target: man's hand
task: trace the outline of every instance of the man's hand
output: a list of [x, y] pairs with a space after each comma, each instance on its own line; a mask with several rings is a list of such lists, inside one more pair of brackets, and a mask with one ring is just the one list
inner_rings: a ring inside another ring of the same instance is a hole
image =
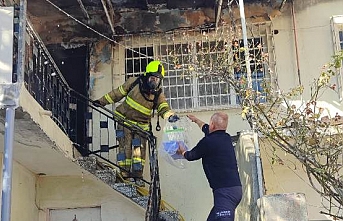
[[171, 123], [173, 123], [179, 120], [180, 118], [175, 114], [170, 116], [169, 115], [168, 121]]
[[186, 116], [191, 120], [191, 121], [196, 123], [199, 127], [201, 130], [202, 128], [205, 123], [193, 115], [190, 114]]
[[193, 115], [190, 114], [186, 116], [191, 120], [191, 121], [197, 123], [195, 122], [199, 119]]
[[182, 143], [180, 142], [178, 142], [178, 148], [176, 152], [177, 154], [185, 156], [184, 155], [184, 154], [186, 151], [186, 150]]

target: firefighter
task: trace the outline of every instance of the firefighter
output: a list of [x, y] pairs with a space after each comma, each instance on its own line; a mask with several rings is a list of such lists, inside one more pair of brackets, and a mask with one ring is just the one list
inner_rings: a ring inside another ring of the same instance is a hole
[[[126, 99], [116, 108], [115, 113], [120, 116], [126, 119], [131, 123], [134, 124], [147, 131], [151, 131], [151, 119], [153, 116], [155, 108], [158, 115], [170, 122], [176, 122], [179, 118], [170, 108], [162, 91], [161, 81], [165, 75], [165, 71], [163, 66], [160, 61], [155, 60], [150, 62], [146, 67], [146, 70], [144, 74], [138, 77], [130, 77], [125, 83], [113, 90], [94, 102], [97, 105], [104, 106], [108, 104], [112, 104], [117, 102], [124, 98]], [[142, 180], [146, 151], [146, 141], [135, 134], [132, 134], [128, 128], [122, 126], [116, 129], [123, 131], [123, 136], [117, 136], [119, 144], [119, 152], [117, 155], [117, 161], [120, 166], [126, 170], [121, 171], [123, 178], [135, 178], [137, 184]]]

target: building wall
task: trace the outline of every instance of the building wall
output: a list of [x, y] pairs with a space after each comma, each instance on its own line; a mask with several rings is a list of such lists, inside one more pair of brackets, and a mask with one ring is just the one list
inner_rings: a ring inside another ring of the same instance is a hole
[[[295, 9], [297, 44], [299, 55], [299, 66], [301, 81], [305, 88], [304, 98], [309, 98], [309, 87], [314, 78], [319, 76], [322, 65], [328, 62], [333, 54], [333, 45], [330, 26], [330, 19], [332, 15], [342, 14], [343, 2], [339, 0], [318, 1], [309, 0], [296, 2]], [[160, 156], [159, 162], [160, 166], [162, 197], [184, 216], [185, 220], [205, 220], [212, 206], [212, 194], [202, 170], [201, 161], [188, 163], [186, 169], [179, 169], [166, 162], [164, 158]], [[295, 51], [295, 44], [290, 4], [286, 4], [280, 16], [272, 19], [273, 28], [280, 32], [274, 36], [278, 82], [281, 89], [286, 91], [298, 85], [298, 75]], [[320, 206], [320, 198], [308, 185], [308, 181], [301, 180], [298, 176], [293, 176], [290, 168], [279, 167], [272, 170], [265, 168], [265, 181], [267, 185], [267, 193], [305, 192], [308, 203], [309, 219], [326, 219], [318, 213]], [[98, 98], [111, 89], [123, 84], [125, 68], [124, 63], [125, 51], [123, 45], [117, 45], [114, 49], [112, 64], [98, 66], [99, 70], [105, 77], [94, 81], [94, 98]], [[242, 120], [240, 109], [224, 110], [230, 115], [228, 132], [233, 135], [242, 130], [249, 128], [247, 122]], [[323, 95], [321, 99], [328, 102], [337, 108], [342, 110], [337, 93], [330, 91]], [[192, 128], [190, 132], [193, 145], [202, 138], [202, 134], [195, 124], [190, 123]], [[214, 111], [198, 112], [194, 109], [192, 113], [207, 122]], [[275, 178], [275, 174], [282, 174], [286, 185], [280, 186]], [[162, 138], [162, 132], [153, 132], [157, 136], [159, 148]], [[264, 152], [264, 166], [269, 168], [268, 161], [269, 157]], [[183, 117], [191, 112], [177, 113]], [[154, 124], [156, 119], [151, 120]], [[164, 124], [162, 121], [162, 129]]]
[[49, 209], [66, 209], [71, 208], [71, 209], [95, 207], [101, 207], [101, 220], [104, 221], [114, 220], [123, 221], [140, 221], [144, 220], [145, 214], [145, 210], [134, 203], [102, 182], [85, 173], [79, 176], [41, 177], [38, 179], [37, 186], [38, 195], [37, 196], [37, 204], [39, 207], [41, 212], [39, 221], [46, 221], [49, 216]]
[[[307, 0], [303, 1], [297, 1], [294, 8], [295, 14], [295, 22], [297, 37], [297, 44], [298, 48], [299, 66], [301, 81], [305, 89], [304, 99], [309, 98], [309, 87], [315, 77], [319, 77], [320, 72], [323, 65], [328, 63], [334, 54], [334, 49], [330, 24], [330, 18], [334, 15], [342, 15], [343, 2], [339, 0], [329, 0], [320, 2], [312, 0]], [[291, 9], [290, 3], [286, 5], [281, 15], [272, 20], [274, 29], [280, 32], [274, 36], [275, 42], [277, 65], [278, 81], [282, 90], [288, 90], [298, 84], [298, 75], [296, 61], [295, 43], [292, 20]], [[320, 98], [323, 100], [332, 102], [342, 109], [339, 101], [337, 93], [329, 91]]]
[[[56, 177], [40, 177], [37, 188], [35, 175], [19, 164], [14, 162], [13, 172], [12, 203], [12, 220], [37, 220], [39, 215], [39, 221], [46, 220], [49, 208], [74, 208], [94, 206], [101, 206], [103, 220], [109, 220], [115, 218], [119, 220], [141, 220], [144, 215], [144, 211], [105, 185], [86, 176]], [[313, 78], [319, 75], [321, 66], [327, 62], [333, 54], [333, 49], [329, 18], [333, 15], [342, 14], [343, 2], [339, 0], [324, 1], [320, 2], [312, 0], [297, 2], [295, 8], [298, 39], [297, 44], [299, 51], [299, 64], [301, 80], [306, 89]], [[212, 194], [202, 170], [200, 161], [188, 164], [184, 170], [173, 167], [160, 157], [160, 166], [162, 197], [184, 216], [185, 220], [205, 220], [212, 206]], [[279, 34], [275, 36], [276, 55], [277, 61], [278, 80], [282, 89], [286, 90], [297, 85], [298, 81], [295, 52], [295, 46], [290, 8], [286, 6], [283, 13], [273, 20], [274, 29], [279, 30]], [[265, 165], [265, 179], [269, 193], [288, 192], [305, 192], [309, 206], [310, 219], [324, 219], [318, 215], [320, 200], [313, 191], [309, 190], [308, 184], [297, 176], [293, 176], [291, 168], [280, 167], [267, 170]], [[123, 47], [118, 47], [114, 54], [112, 63], [99, 65], [98, 71], [102, 73], [104, 77], [95, 79], [93, 98], [97, 98], [122, 83], [124, 78]], [[228, 132], [234, 135], [239, 131], [248, 128], [247, 122], [241, 120], [240, 109], [226, 110], [230, 117]], [[322, 99], [331, 103], [342, 110], [337, 94], [330, 92], [323, 95]], [[195, 124], [192, 124], [191, 136], [194, 144], [203, 136]], [[194, 112], [202, 120], [207, 121], [214, 111]], [[42, 125], [43, 129], [53, 137], [54, 131], [47, 125]], [[66, 147], [65, 151], [71, 156], [70, 145], [60, 145]], [[159, 147], [162, 137], [162, 132], [156, 132], [159, 142]], [[283, 179], [275, 179], [275, 174], [282, 174]], [[268, 162], [269, 155], [265, 157], [265, 162]], [[181, 113], [180, 116], [184, 116], [189, 113]], [[307, 98], [309, 90], [305, 91]], [[28, 111], [33, 113], [38, 111]], [[43, 117], [37, 115], [36, 118]]]
[[[69, 158], [77, 157], [76, 151], [73, 151], [71, 142], [68, 138], [57, 126], [47, 114], [32, 97], [24, 87], [22, 87], [20, 102], [21, 107], [29, 113], [30, 122], [23, 122], [22, 112], [16, 110], [14, 146], [14, 150], [13, 157], [19, 162], [14, 161], [13, 166], [12, 195], [12, 206], [11, 221], [49, 221], [49, 209], [58, 209], [100, 207], [102, 220], [113, 220], [113, 217], [120, 221], [139, 221], [144, 220], [145, 210], [140, 207], [105, 184], [91, 175], [84, 171]], [[41, 137], [41, 132], [40, 127], [54, 142], [45, 142], [45, 137]], [[46, 174], [54, 174], [54, 176], [36, 175], [34, 175], [39, 173]], [[34, 121], [41, 127], [29, 125]], [[32, 130], [32, 134], [27, 132], [27, 130]], [[0, 146], [0, 150], [3, 151], [3, 146]], [[4, 132], [4, 127], [0, 129]], [[3, 142], [1, 135], [0, 140]]]
[[[36, 187], [35, 189], [36, 182], [36, 178], [34, 174], [26, 168], [21, 165], [15, 161], [13, 161], [12, 183], [12, 187], [11, 196], [12, 194], [11, 203], [11, 221], [27, 221], [38, 220], [38, 208], [36, 202]], [[0, 162], [2, 166], [3, 161], [2, 160], [3, 155], [1, 152], [1, 157]], [[0, 172], [2, 178], [2, 169]]]
[[[310, 85], [315, 78], [319, 77], [323, 65], [329, 62], [334, 53], [334, 49], [330, 24], [330, 17], [334, 15], [343, 15], [343, 1], [337, 0], [329, 0], [320, 2], [312, 0], [295, 1], [295, 11], [297, 39], [299, 58], [299, 62], [301, 81], [305, 88], [304, 99], [308, 99], [310, 95]], [[325, 211], [321, 205], [321, 200], [317, 193], [311, 189], [306, 175], [302, 169], [300, 164], [291, 156], [278, 152], [284, 160], [284, 165], [279, 164], [271, 165], [271, 154], [269, 144], [264, 144], [261, 148], [264, 166], [264, 174], [267, 190], [267, 194], [277, 193], [300, 192], [305, 193], [308, 206], [309, 219], [324, 220], [327, 218], [323, 215], [319, 214], [319, 211]], [[279, 34], [274, 36], [275, 42], [278, 76], [279, 82], [281, 89], [286, 91], [298, 84], [298, 80], [295, 51], [295, 46], [290, 5], [287, 5], [280, 16], [273, 19], [273, 26], [275, 30], [279, 30]], [[325, 104], [325, 108], [336, 108], [330, 113], [333, 115], [343, 110], [342, 104], [337, 93], [330, 89], [319, 98]], [[333, 78], [331, 83], [335, 83], [335, 78]]]
[[[140, 221], [144, 220], [145, 214], [145, 210], [140, 207], [105, 184], [101, 181], [88, 174], [80, 174], [80, 176], [57, 176], [59, 177], [41, 176], [37, 177], [30, 171], [15, 161], [13, 161], [12, 186], [11, 221], [49, 221], [49, 209], [87, 208], [92, 207], [100, 207], [101, 211], [101, 221], [115, 220], [122, 221]], [[2, 166], [2, 153], [0, 162]], [[0, 174], [2, 177], [2, 169]]]

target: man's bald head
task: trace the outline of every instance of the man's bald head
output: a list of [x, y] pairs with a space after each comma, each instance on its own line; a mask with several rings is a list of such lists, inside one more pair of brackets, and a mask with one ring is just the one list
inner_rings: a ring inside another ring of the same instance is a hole
[[225, 130], [227, 129], [228, 121], [228, 115], [226, 113], [220, 112], [216, 112], [218, 113], [213, 114], [211, 118], [212, 128], [211, 132], [212, 131], [221, 130]]

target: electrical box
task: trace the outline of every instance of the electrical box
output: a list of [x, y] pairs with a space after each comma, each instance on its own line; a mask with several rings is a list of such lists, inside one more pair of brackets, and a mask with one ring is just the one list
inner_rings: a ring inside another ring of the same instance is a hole
[[1, 23], [0, 28], [0, 84], [8, 84], [12, 83], [13, 67], [13, 30], [14, 8], [12, 7], [0, 7], [0, 19]]

